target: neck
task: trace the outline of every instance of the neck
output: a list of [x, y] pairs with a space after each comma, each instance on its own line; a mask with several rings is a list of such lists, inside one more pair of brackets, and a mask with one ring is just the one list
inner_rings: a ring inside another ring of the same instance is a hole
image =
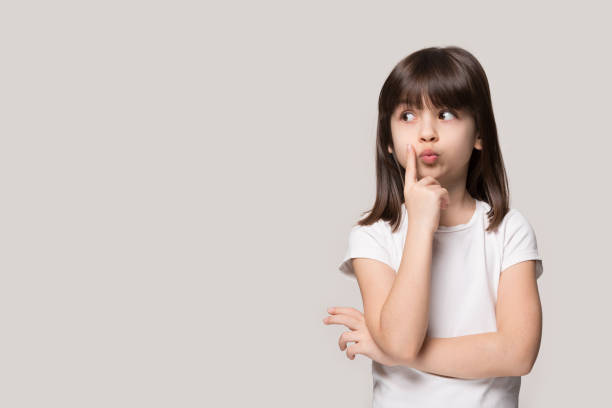
[[465, 187], [465, 183], [450, 187], [444, 186], [448, 191], [450, 199], [450, 204], [448, 208], [444, 210], [441, 210], [439, 226], [452, 226], [467, 223], [471, 218], [475, 210], [476, 200], [470, 195]]

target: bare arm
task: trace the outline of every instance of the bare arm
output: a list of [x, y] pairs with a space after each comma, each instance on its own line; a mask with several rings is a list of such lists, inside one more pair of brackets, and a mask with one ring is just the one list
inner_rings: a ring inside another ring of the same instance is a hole
[[384, 350], [393, 356], [402, 360], [409, 360], [417, 354], [423, 344], [428, 326], [431, 278], [432, 247], [434, 233], [426, 228], [422, 228], [417, 224], [408, 227], [401, 263], [388, 296], [381, 310], [380, 323], [380, 330], [385, 343]]
[[429, 311], [433, 238], [439, 223], [441, 207], [445, 210], [448, 206], [448, 191], [434, 178], [428, 175], [419, 179], [416, 161], [416, 151], [409, 147], [407, 155], [404, 192], [405, 204], [408, 214], [408, 225], [401, 263], [380, 311], [380, 321], [377, 329], [381, 334], [385, 352], [397, 358], [410, 360], [419, 352], [425, 338], [429, 319]]
[[520, 376], [528, 374], [536, 361], [541, 341], [542, 327], [542, 310], [535, 275], [535, 262], [531, 260], [513, 265], [501, 274], [496, 309], [497, 331], [449, 338], [426, 338], [423, 347], [415, 357], [408, 361], [393, 360], [395, 365], [407, 365], [419, 370], [445, 376], [470, 379], [503, 376]]
[[496, 332], [489, 332], [449, 338], [433, 338], [427, 337], [421, 350], [410, 362], [397, 363], [401, 365], [406, 364], [416, 369], [423, 371], [445, 376], [468, 379], [485, 378], [503, 376], [520, 376], [525, 374], [521, 360], [517, 359], [511, 345], [503, 334]]

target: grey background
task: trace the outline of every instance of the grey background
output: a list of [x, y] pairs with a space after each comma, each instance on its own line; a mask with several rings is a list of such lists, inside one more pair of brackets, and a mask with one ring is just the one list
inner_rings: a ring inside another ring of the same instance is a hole
[[340, 407], [369, 407], [371, 395], [370, 360], [360, 355], [352, 362], [336, 346], [343, 327], [322, 325], [327, 306], [362, 307], [358, 288], [336, 270], [346, 249], [349, 228], [374, 201], [374, 142], [377, 96], [383, 81], [396, 63], [411, 52], [429, 46], [459, 45], [476, 55], [487, 73], [512, 195], [511, 205], [525, 213], [536, 232], [546, 271], [539, 281], [544, 317], [543, 343], [534, 370], [523, 378], [520, 400], [523, 407], [588, 405], [608, 400], [611, 282], [606, 254], [609, 250], [610, 90], [609, 12], [601, 2], [393, 2], [188, 2], [184, 1], [6, 2], [0, 6], [0, 405], [4, 407]]

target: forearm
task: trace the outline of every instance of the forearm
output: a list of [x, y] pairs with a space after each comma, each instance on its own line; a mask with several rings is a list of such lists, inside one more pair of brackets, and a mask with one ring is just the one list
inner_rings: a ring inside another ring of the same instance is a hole
[[523, 375], [522, 367], [518, 358], [516, 358], [510, 343], [500, 332], [488, 332], [449, 338], [435, 338], [427, 337], [420, 351], [411, 361], [405, 362], [394, 361], [396, 365], [407, 365], [418, 370], [444, 376], [468, 379]]
[[429, 317], [433, 232], [416, 226], [411, 228], [409, 224], [400, 265], [392, 287], [381, 311], [380, 322], [380, 328], [385, 346], [385, 351], [398, 358], [406, 358], [415, 355], [421, 347], [422, 343], [425, 338]]

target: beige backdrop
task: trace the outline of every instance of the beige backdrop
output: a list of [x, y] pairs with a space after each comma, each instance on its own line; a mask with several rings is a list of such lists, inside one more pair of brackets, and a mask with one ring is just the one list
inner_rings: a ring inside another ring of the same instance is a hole
[[209, 2], [205, 1], [3, 2], [0, 8], [0, 240], [0, 407], [370, 407], [371, 385], [370, 361], [361, 355], [351, 362], [336, 344], [343, 328], [321, 324], [329, 305], [361, 307], [360, 291], [336, 270], [346, 249], [349, 229], [374, 198], [374, 144], [377, 97], [383, 81], [396, 63], [411, 52], [429, 46], [459, 45], [476, 55], [487, 72], [512, 195], [511, 205], [527, 216], [536, 232], [546, 271], [539, 283], [544, 312], [544, 333], [539, 357], [533, 371], [522, 379], [521, 407], [599, 406], [609, 400], [610, 328], [608, 314], [612, 305], [609, 253], [610, 159], [611, 140], [609, 14], [602, 2], [376, 2]]

